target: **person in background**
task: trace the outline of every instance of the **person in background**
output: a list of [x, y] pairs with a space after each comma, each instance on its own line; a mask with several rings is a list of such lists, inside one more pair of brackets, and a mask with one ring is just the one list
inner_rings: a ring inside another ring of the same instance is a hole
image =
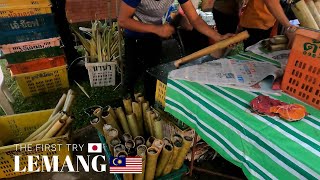
[[282, 8], [279, 0], [249, 0], [245, 9], [243, 13], [240, 18], [240, 25], [243, 29], [248, 31], [251, 37], [244, 41], [244, 49], [258, 42], [263, 39], [269, 38], [272, 28], [277, 20], [285, 29], [285, 33], [289, 40], [289, 44], [291, 45], [295, 35], [294, 31], [295, 31], [296, 27], [291, 25]]
[[[156, 82], [155, 80], [146, 74], [146, 69], [155, 66], [160, 63], [161, 47], [161, 38], [169, 38], [175, 31], [174, 27], [173, 27], [168, 24], [162, 24], [162, 18], [169, 8], [169, 7], [173, 2], [173, 0], [123, 0], [120, 6], [120, 10], [118, 20], [119, 26], [125, 29], [124, 37], [125, 41], [125, 55], [124, 64], [125, 68], [124, 75], [124, 94], [134, 94], [134, 86], [139, 75], [143, 74], [144, 78], [145, 97], [152, 103], [154, 101], [154, 97]], [[190, 0], [178, 0], [181, 6], [192, 26], [201, 33], [213, 39], [217, 42], [232, 36], [232, 34], [221, 35], [209, 27], [198, 15]]]
[[237, 29], [239, 22], [239, 14], [241, 7], [242, 9], [243, 1], [241, 0], [203, 0], [201, 5], [202, 11], [212, 11], [213, 13], [214, 19], [216, 23], [217, 29], [220, 34], [233, 33], [235, 33]]

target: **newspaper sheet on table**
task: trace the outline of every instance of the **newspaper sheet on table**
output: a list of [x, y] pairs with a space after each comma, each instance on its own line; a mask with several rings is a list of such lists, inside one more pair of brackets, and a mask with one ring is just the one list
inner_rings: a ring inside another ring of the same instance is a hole
[[246, 51], [249, 51], [255, 54], [271, 59], [278, 61], [281, 65], [281, 66], [283, 69], [286, 65], [287, 64], [290, 52], [290, 50], [273, 51], [269, 51], [264, 48], [263, 48], [262, 44], [261, 44], [263, 40], [253, 45], [246, 48]]
[[283, 74], [284, 71], [270, 63], [266, 62], [250, 61], [230, 59], [220, 59], [200, 64], [202, 65], [196, 65], [183, 68], [172, 71], [169, 74], [169, 78], [175, 79], [179, 79], [197, 82], [202, 84], [206, 84], [222, 86], [251, 91], [267, 93], [272, 94], [277, 94], [281, 91], [272, 90], [272, 85], [275, 79]]

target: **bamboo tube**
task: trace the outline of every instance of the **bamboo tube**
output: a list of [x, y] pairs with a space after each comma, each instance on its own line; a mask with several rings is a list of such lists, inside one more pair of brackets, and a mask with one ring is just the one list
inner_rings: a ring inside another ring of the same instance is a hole
[[172, 137], [172, 142], [174, 143], [178, 141], [179, 142], [182, 144], [183, 140], [182, 136], [178, 134], [174, 134]]
[[[273, 44], [287, 44], [289, 42], [288, 38], [284, 35], [278, 35], [276, 36], [275, 36], [269, 39], [269, 41]], [[270, 45], [270, 43], [267, 45], [265, 46], [268, 46]]]
[[104, 134], [109, 130], [113, 127], [112, 126], [108, 124], [104, 124], [103, 129]]
[[123, 102], [126, 114], [132, 114], [133, 113], [132, 106], [132, 102], [131, 97], [126, 97], [128, 98], [123, 99]]
[[150, 132], [147, 125], [147, 112], [146, 114], [147, 110], [148, 108], [149, 110], [149, 102], [147, 101], [143, 103], [142, 104], [143, 118], [144, 123], [144, 127], [148, 135], [149, 133], [150, 135]]
[[148, 148], [152, 146], [153, 143], [156, 138], [152, 136], [150, 136], [147, 140], [146, 145]]
[[116, 114], [118, 118], [119, 119], [124, 132], [124, 133], [128, 133], [131, 134], [127, 120], [122, 108], [123, 107], [120, 107], [116, 109]]
[[136, 147], [140, 145], [144, 145], [145, 144], [145, 140], [142, 136], [138, 136], [134, 138], [134, 141], [136, 145]]
[[104, 125], [104, 121], [100, 120], [99, 118], [96, 118], [90, 121], [91, 125], [97, 129], [101, 134], [104, 134], [103, 127]]
[[121, 142], [121, 141], [118, 137], [113, 139], [110, 141], [110, 144], [109, 149], [112, 155], [114, 155], [114, 150], [115, 146], [119, 145]]
[[147, 159], [146, 158], [147, 146], [143, 145], [139, 145], [137, 148], [137, 156], [142, 157], [143, 160]]
[[116, 114], [114, 110], [111, 106], [106, 106], [108, 107], [107, 110], [108, 113], [111, 114], [114, 119], [117, 120], [117, 118]]
[[216, 51], [216, 50], [220, 50], [226, 48], [231, 45], [235, 44], [244, 40], [248, 38], [249, 36], [248, 32], [246, 31], [244, 31], [234, 36], [224, 40], [218, 42], [212, 45], [193, 53], [187, 56], [183, 57], [179, 59], [174, 62], [174, 65], [177, 69], [182, 64], [189, 62], [193, 60], [209, 54]]
[[112, 128], [108, 130], [105, 135], [106, 141], [109, 146], [111, 141], [111, 140], [117, 138], [118, 138], [118, 130], [114, 128]]
[[275, 45], [271, 45], [267, 48], [271, 51], [277, 51], [289, 49], [286, 47], [289, 45], [285, 44], [273, 44]]
[[122, 134], [122, 131], [118, 125], [116, 121], [110, 113], [109, 112], [106, 116], [102, 116], [102, 118], [105, 122], [107, 124], [111, 125], [112, 127], [117, 129], [120, 134]]
[[39, 135], [37, 135], [30, 140], [32, 141], [37, 140], [41, 140], [46, 134], [54, 125], [56, 123], [61, 119], [65, 120], [69, 117], [63, 112], [61, 113], [59, 114], [61, 115], [55, 116], [54, 117], [46, 127], [43, 128], [46, 128], [37, 134]]
[[[134, 95], [136, 103], [137, 102], [144, 102], [144, 98], [143, 94], [141, 93], [135, 93]], [[143, 101], [141, 101], [142, 99]]]
[[58, 102], [55, 108], [49, 118], [49, 119], [55, 115], [60, 111], [61, 111], [63, 107], [66, 100], [67, 95], [64, 93]]
[[165, 137], [162, 139], [165, 145], [169, 144], [172, 145], [172, 142], [169, 138]]
[[46, 139], [49, 138], [54, 137], [54, 135], [58, 133], [61, 128], [65, 125], [66, 121], [61, 119], [60, 120], [56, 122], [50, 130], [46, 133], [42, 139]]
[[315, 1], [315, 5], [317, 9], [319, 14], [320, 14], [320, 0], [315, 0], [314, 3]]
[[149, 128], [151, 132], [151, 135], [154, 136], [155, 136], [155, 129], [154, 122], [157, 117], [157, 115], [152, 109], [151, 112], [149, 114], [148, 122]]
[[136, 117], [134, 113], [129, 114], [127, 115], [127, 119], [129, 127], [131, 134], [134, 138], [140, 135], [138, 126]]
[[126, 150], [129, 156], [134, 156], [136, 154], [135, 149], [135, 142], [133, 140], [129, 140], [126, 142], [125, 143]]
[[119, 144], [115, 146], [114, 149], [114, 154], [111, 154], [116, 157], [117, 154], [122, 151], [125, 151], [125, 146], [123, 144]]
[[121, 151], [117, 153], [116, 156], [117, 157], [127, 157], [128, 155], [126, 151]]
[[144, 134], [143, 130], [144, 132], [143, 123], [143, 117], [141, 104], [140, 104], [136, 102], [132, 102], [133, 113], [135, 114], [137, 120], [137, 124], [139, 129], [140, 134], [142, 135]]
[[178, 140], [177, 140], [173, 142], [173, 151], [171, 157], [167, 163], [162, 173], [163, 176], [169, 174], [172, 170], [172, 169], [175, 164], [175, 162], [182, 146], [182, 143]]
[[61, 111], [60, 113], [58, 113], [51, 118], [46, 122], [39, 128], [26, 138], [23, 142], [29, 142], [29, 141], [40, 133], [48, 127], [52, 122], [53, 121], [55, 121], [57, 119], [62, 119], [60, 118], [64, 115]]
[[70, 89], [69, 89], [66, 99], [65, 103], [63, 107], [62, 111], [67, 113], [68, 115], [70, 112], [70, 108], [75, 98], [74, 91]]
[[153, 121], [154, 127], [154, 136], [158, 139], [163, 139], [163, 133], [162, 122], [163, 122], [161, 118], [159, 117], [153, 120], [155, 121]]
[[124, 175], [123, 173], [123, 180], [133, 180], [133, 174], [129, 174], [125, 173]]
[[145, 180], [153, 180], [155, 175], [156, 165], [157, 167], [157, 162], [160, 152], [157, 148], [153, 147], [151, 147], [147, 149], [147, 161], [146, 165]]
[[185, 159], [186, 156], [190, 149], [191, 145], [193, 141], [193, 138], [190, 136], [184, 136], [183, 143], [180, 151], [175, 162], [175, 165], [173, 166], [173, 170], [177, 170], [181, 168]]
[[[133, 178], [133, 174], [123, 174], [123, 179], [126, 180], [132, 180]], [[125, 151], [121, 151], [115, 156], [118, 157], [127, 157], [128, 155]]]
[[162, 150], [160, 155], [158, 165], [157, 163], [156, 173], [156, 177], [162, 176], [161, 175], [172, 154], [173, 150], [173, 146], [169, 144], [168, 144], [164, 146], [163, 150]]
[[100, 121], [104, 121], [102, 118], [103, 111], [102, 108], [97, 108], [93, 113], [93, 115], [97, 117], [97, 119], [98, 117]]
[[292, 6], [291, 7], [291, 8], [295, 15], [298, 19], [301, 25], [301, 26], [318, 30], [319, 29], [317, 24], [314, 19], [306, 4], [304, 0], [300, 0]]
[[126, 142], [129, 140], [132, 140], [133, 139], [131, 135], [132, 134], [125, 133], [124, 135], [123, 133], [123, 137], [122, 135], [124, 142]]
[[67, 133], [68, 129], [73, 121], [75, 119], [71, 117], [69, 117], [66, 121], [66, 123], [65, 124], [57, 134], [56, 137], [64, 135]]
[[150, 109], [147, 109], [146, 114], [146, 121], [145, 119], [146, 123], [146, 126], [149, 131], [150, 136], [153, 136], [153, 133], [152, 128], [153, 130], [151, 122], [151, 117], [153, 113], [154, 112]]
[[144, 180], [145, 172], [146, 165], [146, 161], [144, 158], [142, 161], [142, 173], [138, 174], [134, 174], [134, 180]]
[[305, 0], [305, 2], [314, 19], [317, 24], [319, 29], [320, 29], [320, 15], [317, 9], [314, 1], [312, 0]]
[[152, 146], [153, 146], [159, 149], [160, 153], [162, 151], [164, 144], [164, 142], [160, 139], [155, 139], [152, 144]]

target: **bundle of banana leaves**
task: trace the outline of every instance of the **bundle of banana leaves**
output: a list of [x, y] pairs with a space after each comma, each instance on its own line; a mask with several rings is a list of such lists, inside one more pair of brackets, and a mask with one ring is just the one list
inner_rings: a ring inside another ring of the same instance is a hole
[[[76, 35], [79, 39], [86, 51], [87, 57], [88, 55], [87, 61], [92, 63], [97, 62], [107, 62], [115, 60], [119, 58], [122, 46], [122, 42], [121, 31], [119, 32], [118, 22], [107, 23], [107, 20], [103, 23], [97, 20], [92, 23], [92, 28], [82, 28], [83, 33], [79, 32], [79, 31], [72, 28]], [[86, 38], [85, 33], [88, 37], [90, 38]]]

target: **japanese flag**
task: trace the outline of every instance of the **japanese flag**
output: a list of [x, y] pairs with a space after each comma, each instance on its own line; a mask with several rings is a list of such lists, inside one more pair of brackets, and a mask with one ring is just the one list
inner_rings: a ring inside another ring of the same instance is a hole
[[102, 144], [100, 143], [88, 143], [88, 153], [102, 153]]

